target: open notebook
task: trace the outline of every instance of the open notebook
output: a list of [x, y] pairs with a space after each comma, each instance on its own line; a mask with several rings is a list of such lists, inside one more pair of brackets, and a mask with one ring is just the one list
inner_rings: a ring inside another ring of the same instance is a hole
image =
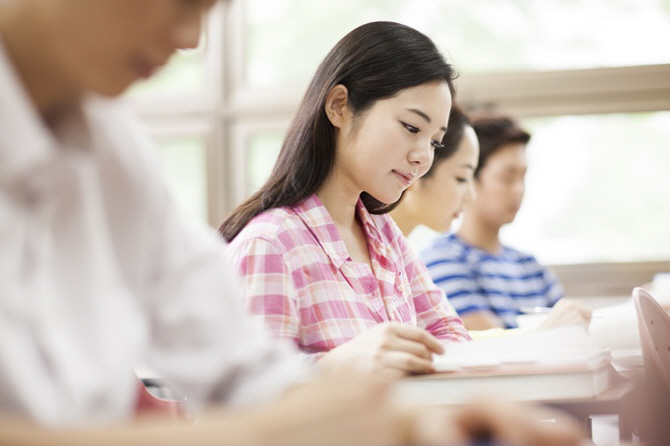
[[433, 359], [437, 373], [410, 377], [401, 380], [395, 385], [393, 396], [399, 400], [416, 404], [453, 404], [467, 401], [473, 397], [492, 394], [499, 398], [523, 401], [538, 401], [595, 398], [610, 387], [610, 353], [593, 342], [584, 328], [576, 326], [528, 332], [497, 338], [447, 345], [446, 353]]

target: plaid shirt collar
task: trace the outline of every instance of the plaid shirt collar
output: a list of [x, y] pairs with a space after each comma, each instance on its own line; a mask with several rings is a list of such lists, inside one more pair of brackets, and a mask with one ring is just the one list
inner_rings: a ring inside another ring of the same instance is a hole
[[[335, 266], [339, 269], [350, 258], [345, 245], [333, 220], [328, 211], [316, 194], [313, 194], [301, 202], [291, 207], [298, 217], [304, 222]], [[372, 217], [359, 197], [356, 207], [357, 215], [361, 222], [368, 243], [377, 252], [384, 252], [384, 246], [381, 235]]]

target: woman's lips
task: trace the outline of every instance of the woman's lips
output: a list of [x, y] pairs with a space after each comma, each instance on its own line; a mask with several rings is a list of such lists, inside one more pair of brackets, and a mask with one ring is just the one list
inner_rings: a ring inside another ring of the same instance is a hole
[[391, 171], [398, 177], [399, 177], [404, 184], [407, 185], [411, 184], [412, 181], [414, 176], [412, 175], [407, 175], [395, 170]]

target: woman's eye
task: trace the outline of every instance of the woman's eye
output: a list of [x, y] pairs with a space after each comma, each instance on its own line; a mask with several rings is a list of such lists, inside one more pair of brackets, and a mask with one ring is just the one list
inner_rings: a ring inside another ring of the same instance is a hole
[[433, 148], [438, 150], [444, 148], [444, 146], [441, 142], [434, 140], [430, 142]]
[[459, 183], [460, 183], [464, 184], [468, 182], [469, 181], [465, 178], [460, 177], [456, 177], [456, 181]]
[[403, 122], [402, 125], [411, 133], [415, 134], [419, 132], [419, 128]]

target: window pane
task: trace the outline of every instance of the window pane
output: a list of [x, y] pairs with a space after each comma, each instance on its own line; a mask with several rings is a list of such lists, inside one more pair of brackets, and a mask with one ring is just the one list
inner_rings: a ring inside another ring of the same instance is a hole
[[247, 0], [246, 5], [246, 63], [245, 82], [251, 88], [276, 87], [291, 83], [305, 84], [314, 73], [318, 64], [337, 41], [354, 27], [373, 20], [392, 20], [408, 24], [431, 36], [462, 73], [567, 69], [668, 63], [670, 59], [670, 39], [670, 0], [596, 0], [584, 1], [546, 0], [491, 0], [484, 2], [465, 0], [340, 0], [326, 3], [322, 0]]
[[172, 57], [167, 65], [166, 65], [150, 79], [135, 83], [129, 90], [127, 94], [131, 96], [163, 96], [166, 94], [172, 95], [193, 92], [203, 88], [205, 81], [205, 64], [204, 57], [205, 53], [204, 49], [205, 45], [203, 37], [198, 48], [191, 50], [179, 50]]
[[168, 183], [182, 208], [186, 214], [202, 221], [207, 222], [208, 211], [207, 206], [207, 184], [206, 147], [204, 141], [200, 138], [189, 136], [179, 137], [160, 137], [156, 139], [164, 165]]
[[265, 131], [252, 134], [248, 140], [246, 171], [246, 194], [250, 195], [261, 187], [267, 179], [275, 163], [280, 150], [283, 138], [283, 131]]
[[514, 223], [503, 229], [503, 240], [510, 244], [533, 253], [548, 263], [586, 263], [590, 262], [666, 260], [670, 255], [670, 174], [670, 112], [553, 117], [526, 119], [523, 124], [533, 133], [527, 152], [529, 166], [524, 203]]

